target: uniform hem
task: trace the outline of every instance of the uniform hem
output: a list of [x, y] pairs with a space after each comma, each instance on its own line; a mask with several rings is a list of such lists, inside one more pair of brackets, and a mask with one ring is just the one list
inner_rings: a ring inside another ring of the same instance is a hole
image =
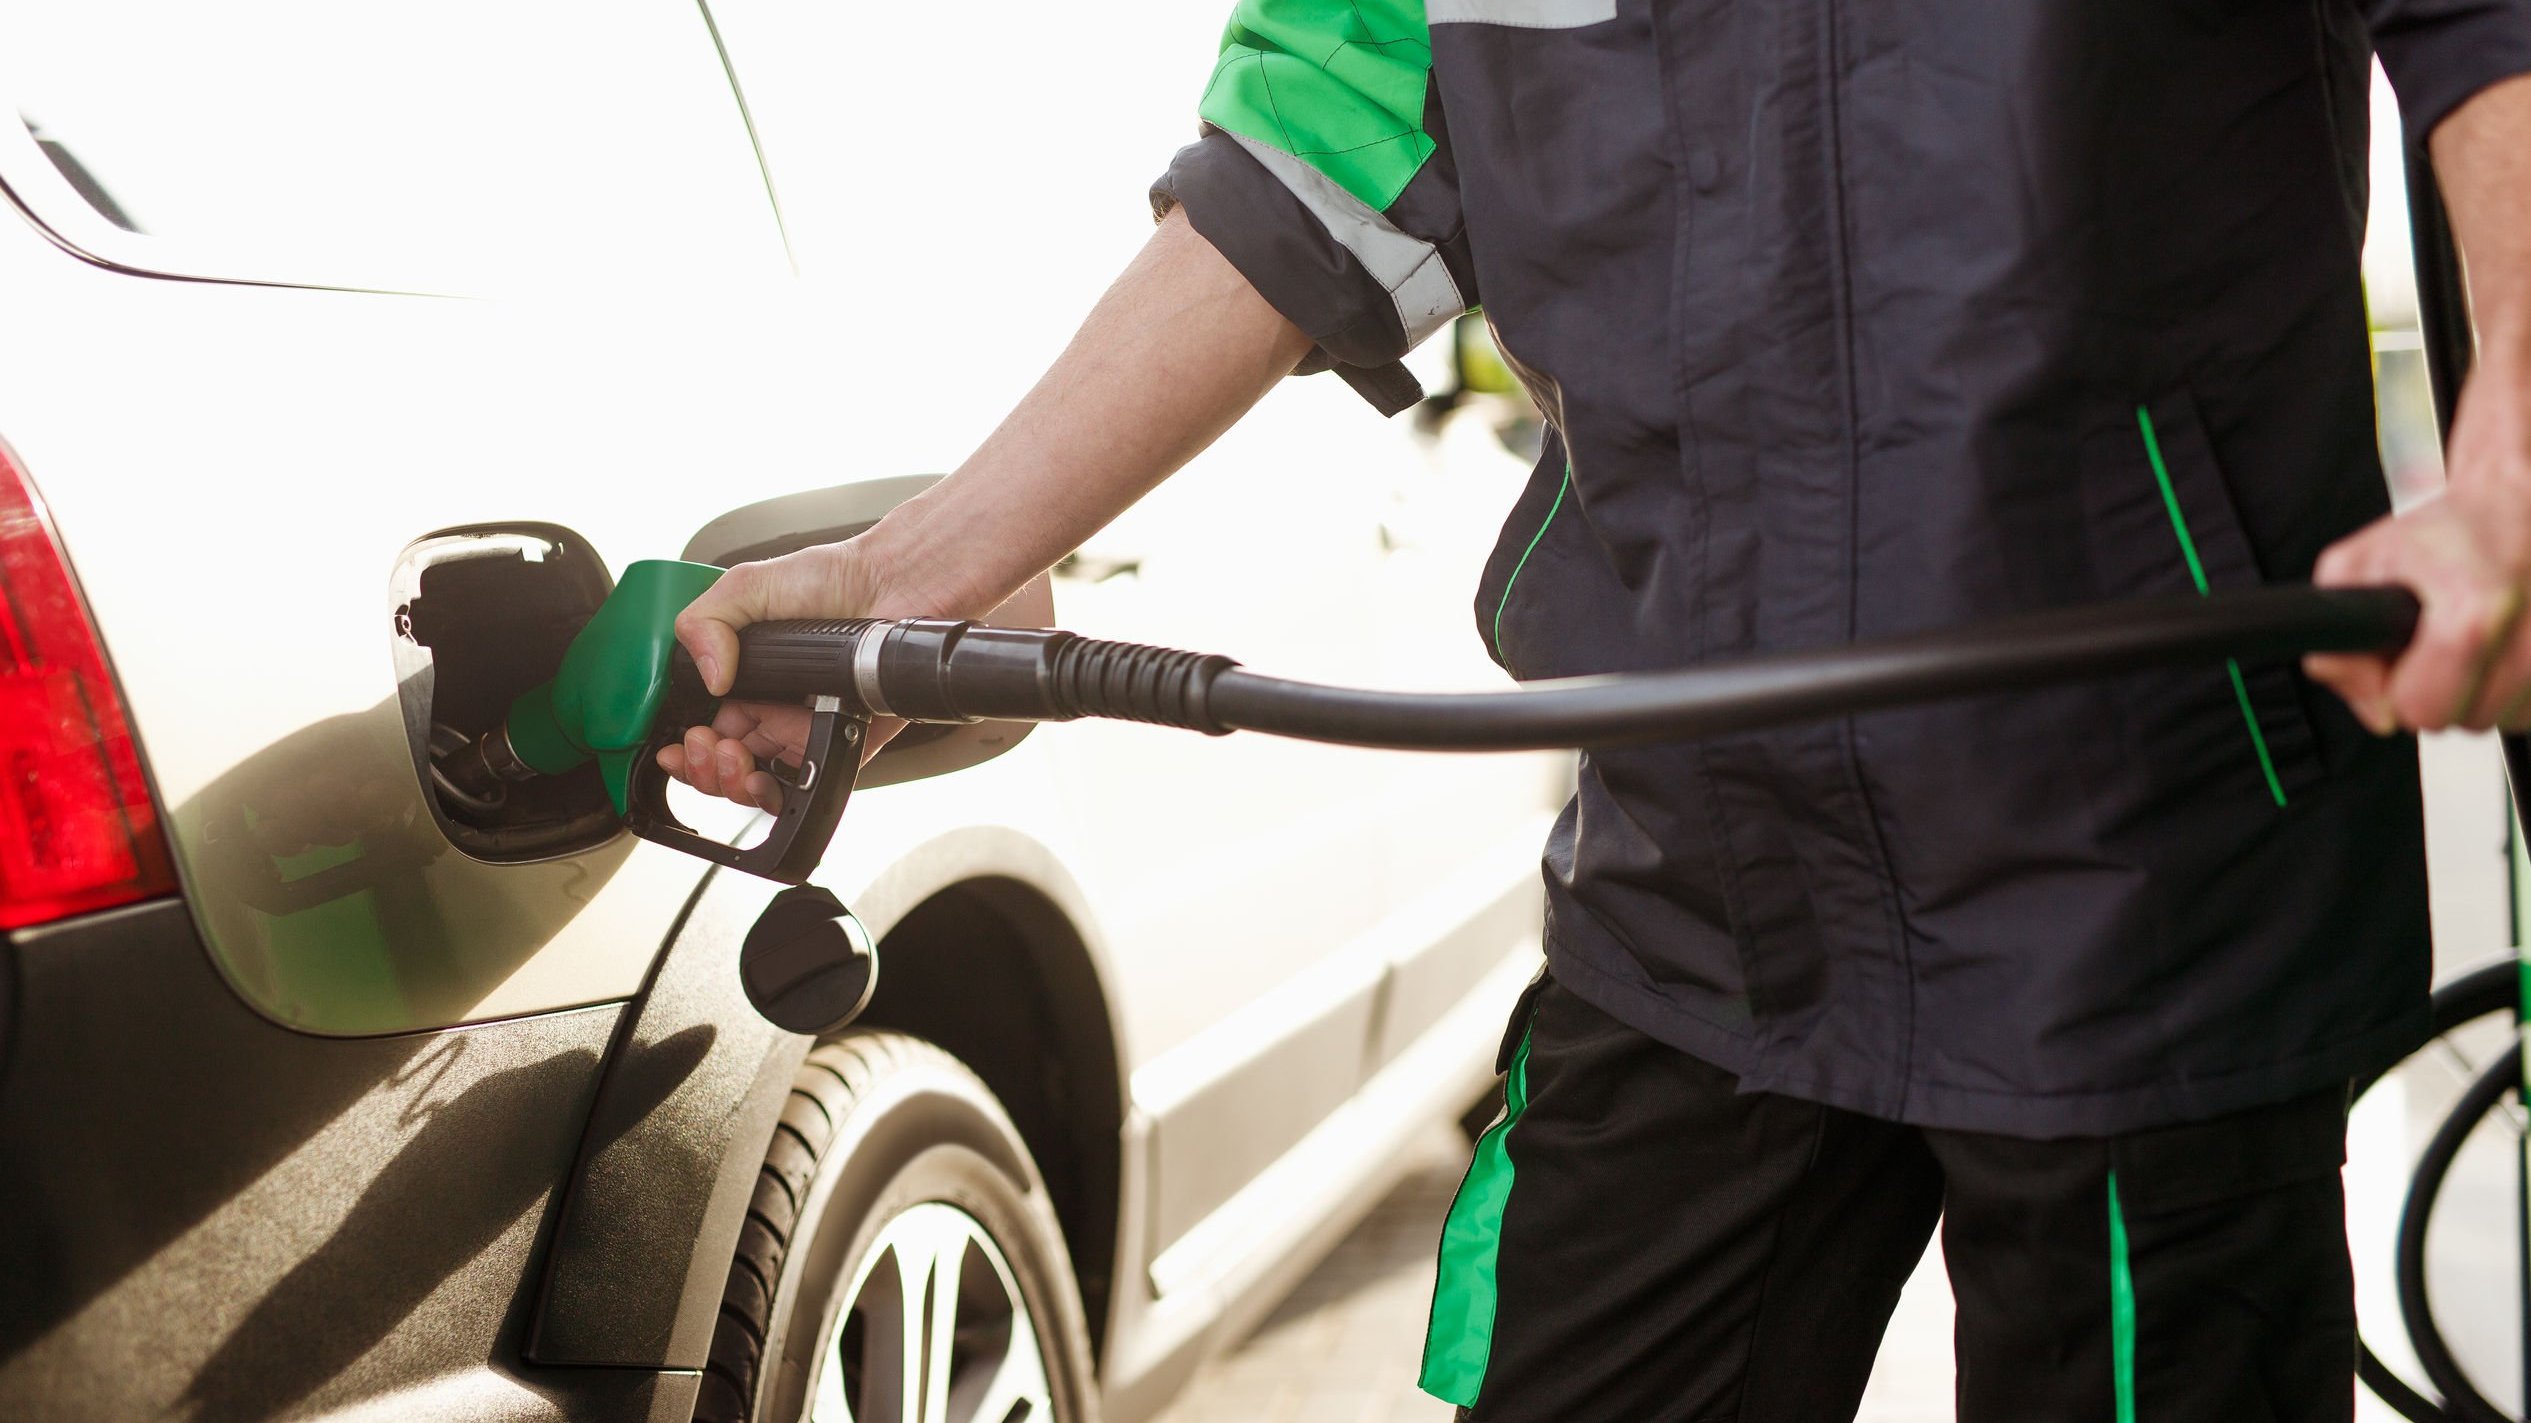
[[2296, 1057], [2213, 1075], [2196, 1075], [2096, 1091], [2045, 1093], [1972, 1088], [1918, 1080], [1881, 1087], [1768, 1073], [1761, 1067], [1755, 1039], [1730, 1033], [1658, 993], [1617, 975], [1557, 936], [1548, 945], [1550, 972], [1575, 995], [1634, 1030], [1740, 1078], [1740, 1091], [1793, 1097], [1913, 1126], [2042, 1140], [2078, 1136], [2107, 1136], [2197, 1121], [2282, 1102], [2386, 1069], [2431, 1036], [2430, 1005], [2423, 999], [2398, 1018]]
[[1734, 1075], [1745, 1077], [1755, 1068], [1756, 1039], [1735, 1032], [1697, 1016], [1667, 998], [1623, 979], [1576, 953], [1563, 937], [1550, 931], [1546, 945], [1549, 973], [1554, 979], [1590, 1005], [1642, 1033]]

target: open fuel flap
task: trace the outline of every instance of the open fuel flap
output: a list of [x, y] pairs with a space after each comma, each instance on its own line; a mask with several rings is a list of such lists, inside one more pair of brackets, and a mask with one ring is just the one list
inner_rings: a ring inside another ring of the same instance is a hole
[[459, 787], [433, 767], [433, 746], [465, 745], [502, 722], [514, 698], [551, 677], [567, 646], [613, 588], [604, 560], [576, 532], [557, 525], [524, 522], [465, 526], [428, 534], [405, 548], [392, 577], [393, 646], [403, 718], [416, 770], [435, 819], [452, 844], [481, 861], [515, 863], [575, 854], [603, 843], [623, 831], [595, 766], [478, 794]]

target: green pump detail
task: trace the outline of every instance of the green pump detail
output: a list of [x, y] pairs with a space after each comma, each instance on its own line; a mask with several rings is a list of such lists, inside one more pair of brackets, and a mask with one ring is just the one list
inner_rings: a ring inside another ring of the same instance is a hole
[[619, 814], [628, 813], [632, 764], [648, 747], [670, 689], [676, 617], [721, 576], [722, 568], [666, 559], [633, 563], [610, 595], [570, 644], [554, 678], [520, 695], [512, 704], [502, 729], [503, 742], [522, 768], [537, 775], [560, 774], [595, 759]]

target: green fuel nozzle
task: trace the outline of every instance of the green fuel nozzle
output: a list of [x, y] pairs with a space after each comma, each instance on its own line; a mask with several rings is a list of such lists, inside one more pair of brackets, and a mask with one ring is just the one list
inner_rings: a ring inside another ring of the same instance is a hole
[[718, 708], [675, 639], [675, 619], [723, 573], [711, 565], [658, 560], [635, 563], [569, 645], [553, 678], [516, 697], [499, 725], [435, 768], [480, 803], [496, 803], [501, 783], [564, 773], [594, 761], [619, 815], [637, 833], [719, 862], [790, 883], [757, 920], [740, 947], [740, 978], [748, 999], [768, 1020], [791, 1031], [814, 1035], [842, 1028], [866, 1006], [876, 982], [877, 960], [867, 933], [832, 894], [800, 884], [818, 864], [849, 794], [866, 720], [844, 716], [832, 698], [822, 698], [801, 770], [786, 778], [785, 809], [761, 844], [741, 849], [696, 835], [670, 812], [655, 752], [693, 722], [709, 720]]
[[627, 809], [631, 765], [648, 747], [668, 698], [679, 650], [674, 629], [676, 617], [723, 573], [712, 565], [648, 559], [634, 564], [569, 646], [554, 678], [515, 699], [503, 724], [504, 740], [521, 767], [538, 774], [558, 774], [595, 759], [619, 814]]
[[501, 724], [434, 766], [462, 792], [479, 800], [496, 800], [501, 784], [563, 773], [595, 761], [617, 813], [635, 833], [720, 863], [797, 885], [814, 869], [850, 792], [867, 716], [847, 716], [833, 697], [819, 700], [807, 754], [798, 768], [774, 768], [786, 783], [785, 806], [772, 831], [758, 845], [744, 849], [699, 836], [668, 808], [665, 773], [655, 764], [658, 750], [681, 736], [684, 726], [709, 722], [718, 708], [675, 636], [676, 617], [723, 574], [717, 566], [665, 560], [636, 561], [568, 646], [554, 677], [516, 697]]
[[817, 620], [758, 623], [743, 630], [733, 698], [806, 704], [812, 720], [799, 762], [767, 767], [784, 786], [784, 804], [763, 841], [743, 849], [699, 836], [671, 813], [656, 753], [719, 708], [675, 638], [675, 619], [722, 574], [714, 566], [656, 560], [635, 563], [569, 645], [554, 678], [516, 697], [501, 725], [435, 761], [433, 769], [461, 793], [484, 803], [497, 800], [501, 786], [597, 763], [619, 816], [639, 835], [748, 872], [798, 885], [816, 868], [854, 785], [869, 720], [882, 714], [931, 723], [1112, 717], [1226, 732], [1205, 708], [1212, 679], [1235, 664], [1226, 658], [1093, 640], [1057, 630], [989, 627], [956, 620]]
[[596, 760], [619, 815], [627, 810], [631, 765], [649, 742], [667, 700], [677, 651], [673, 623], [682, 610], [719, 578], [721, 568], [663, 559], [633, 563], [613, 591], [570, 643], [554, 677], [516, 697], [502, 723], [463, 752], [439, 764], [462, 787], [477, 793], [498, 788], [498, 783], [560, 774]]

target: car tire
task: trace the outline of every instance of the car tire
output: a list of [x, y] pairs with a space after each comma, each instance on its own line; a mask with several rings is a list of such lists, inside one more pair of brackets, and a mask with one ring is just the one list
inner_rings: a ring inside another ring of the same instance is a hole
[[[696, 1423], [883, 1423], [939, 1417], [994, 1423], [1094, 1423], [1098, 1404], [1080, 1298], [1058, 1222], [1026, 1147], [990, 1091], [966, 1067], [928, 1043], [896, 1033], [863, 1031], [817, 1046], [803, 1062], [761, 1172], [728, 1281], [695, 1415]], [[936, 1286], [954, 1277], [955, 1300]]]

